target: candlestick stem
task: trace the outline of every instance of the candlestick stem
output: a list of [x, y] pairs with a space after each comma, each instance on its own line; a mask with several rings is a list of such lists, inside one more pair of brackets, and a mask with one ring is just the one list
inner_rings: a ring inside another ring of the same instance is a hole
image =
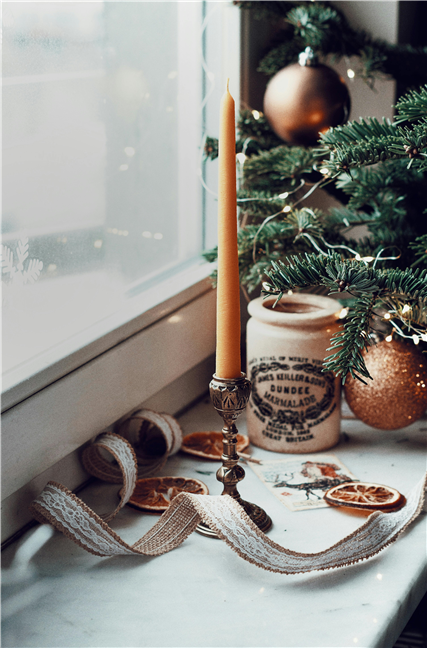
[[[245, 408], [249, 399], [251, 388], [251, 384], [243, 372], [239, 378], [221, 378], [214, 375], [210, 385], [210, 395], [214, 407], [223, 419], [224, 425], [222, 430], [223, 436], [223, 444], [222, 465], [217, 472], [216, 477], [223, 485], [222, 495], [229, 495], [241, 505], [252, 520], [263, 532], [267, 531], [272, 525], [271, 519], [262, 508], [257, 505], [242, 499], [237, 489], [238, 482], [244, 479], [245, 471], [239, 463], [239, 457], [236, 450], [237, 436], [237, 428], [234, 422]], [[217, 533], [201, 522], [197, 528], [198, 533], [212, 537], [217, 537]]]

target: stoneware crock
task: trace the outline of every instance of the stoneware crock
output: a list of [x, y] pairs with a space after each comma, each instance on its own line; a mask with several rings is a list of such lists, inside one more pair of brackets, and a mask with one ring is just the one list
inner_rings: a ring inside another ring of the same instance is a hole
[[333, 352], [328, 350], [331, 336], [339, 330], [338, 315], [342, 307], [333, 299], [321, 296], [300, 293], [284, 296], [274, 309], [275, 297], [259, 298], [252, 301], [248, 306], [250, 317], [247, 328], [247, 374], [252, 384], [252, 392], [247, 411], [248, 434], [252, 444], [268, 450], [284, 453], [309, 453], [329, 449], [338, 442], [340, 434], [340, 380], [331, 372], [322, 372], [324, 357]]

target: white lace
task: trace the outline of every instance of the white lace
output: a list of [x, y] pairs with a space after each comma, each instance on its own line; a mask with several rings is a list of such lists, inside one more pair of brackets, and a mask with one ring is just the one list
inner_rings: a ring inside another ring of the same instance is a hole
[[[272, 541], [257, 528], [237, 502], [228, 496], [203, 496], [184, 493], [179, 494], [151, 530], [131, 546], [126, 543], [94, 512], [66, 488], [53, 482], [49, 483], [31, 506], [34, 516], [42, 522], [49, 522], [89, 552], [102, 556], [138, 554], [149, 555], [160, 555], [177, 547], [194, 530], [201, 519], [217, 532], [222, 539], [244, 559], [264, 569], [285, 574], [292, 574], [343, 567], [370, 558], [396, 540], [406, 527], [415, 519], [422, 509], [427, 479], [427, 473], [408, 495], [406, 505], [398, 511], [390, 513], [374, 512], [356, 531], [324, 551], [313, 554], [304, 554], [289, 550]], [[136, 462], [131, 446], [125, 439], [108, 433], [98, 438], [96, 444], [110, 451], [118, 462], [123, 476], [124, 485], [120, 505], [105, 519], [111, 519], [130, 498], [136, 478]]]

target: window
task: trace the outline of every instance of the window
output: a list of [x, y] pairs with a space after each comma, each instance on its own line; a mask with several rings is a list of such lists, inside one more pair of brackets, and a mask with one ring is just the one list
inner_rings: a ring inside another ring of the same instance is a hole
[[216, 163], [202, 164], [203, 133], [218, 134], [219, 102], [229, 76], [238, 106], [239, 36], [239, 10], [227, 2], [147, 2], [3, 2], [3, 174], [4, 354], [3, 397], [3, 495], [17, 509], [13, 494], [136, 406], [202, 362], [214, 349], [214, 296], [208, 277], [210, 269], [199, 257], [202, 250], [216, 243]]
[[3, 214], [5, 338], [4, 368], [6, 385], [10, 371], [56, 347], [60, 356], [63, 342], [87, 329], [89, 339], [100, 332], [94, 325], [122, 309], [126, 300], [177, 267], [195, 258], [202, 251], [201, 185], [196, 171], [200, 165], [202, 74], [198, 52], [201, 44], [191, 34], [198, 19], [200, 32], [201, 4], [164, 2], [5, 3], [3, 124], [4, 140], [3, 170], [4, 174]]

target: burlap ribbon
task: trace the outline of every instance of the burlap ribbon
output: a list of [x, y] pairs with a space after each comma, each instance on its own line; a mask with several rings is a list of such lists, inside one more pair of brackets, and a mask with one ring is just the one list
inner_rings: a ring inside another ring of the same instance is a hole
[[[148, 533], [131, 545], [123, 541], [107, 524], [129, 500], [137, 478], [138, 468], [135, 453], [130, 443], [120, 436], [112, 433], [104, 433], [86, 451], [84, 461], [87, 468], [108, 481], [117, 481], [117, 468], [120, 472], [123, 485], [120, 502], [113, 512], [102, 519], [75, 495], [61, 484], [50, 481], [30, 508], [35, 518], [42, 523], [49, 523], [86, 550], [98, 556], [127, 555], [161, 555], [179, 546], [195, 529], [201, 519], [207, 524], [235, 551], [243, 558], [263, 569], [284, 574], [294, 574], [343, 567], [368, 559], [395, 541], [398, 537], [419, 514], [423, 506], [427, 475], [408, 493], [406, 505], [398, 511], [390, 513], [374, 512], [357, 530], [329, 548], [319, 553], [307, 554], [291, 551], [272, 541], [256, 527], [240, 506], [230, 496], [206, 496], [181, 493], [171, 503], [169, 507]], [[118, 468], [106, 460], [105, 450], [117, 461]], [[171, 443], [170, 450], [177, 447]]]

